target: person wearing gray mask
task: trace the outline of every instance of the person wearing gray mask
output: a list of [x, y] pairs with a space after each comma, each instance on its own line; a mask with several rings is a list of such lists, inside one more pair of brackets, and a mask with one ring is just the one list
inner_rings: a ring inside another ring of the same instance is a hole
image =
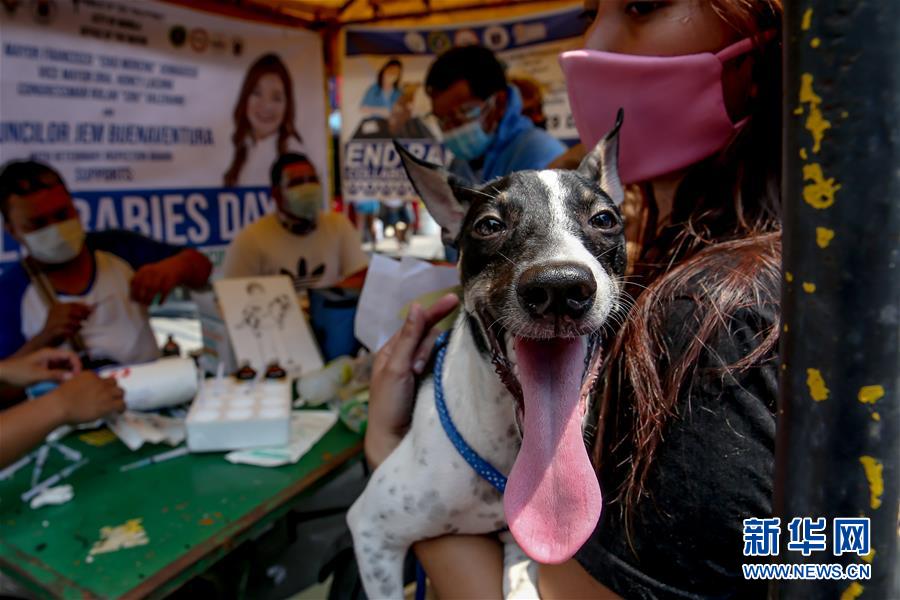
[[279, 275], [289, 275], [301, 299], [308, 288], [326, 288], [336, 286], [344, 280], [365, 270], [368, 264], [368, 256], [362, 251], [360, 235], [343, 214], [324, 210], [324, 191], [314, 167], [305, 155], [292, 153], [281, 155], [272, 167], [270, 174], [275, 210], [239, 232], [227, 249], [222, 270], [225, 278]]

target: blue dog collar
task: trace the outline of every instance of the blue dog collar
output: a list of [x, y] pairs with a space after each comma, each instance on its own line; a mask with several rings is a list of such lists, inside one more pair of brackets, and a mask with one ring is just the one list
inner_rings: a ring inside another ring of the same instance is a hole
[[437, 354], [435, 359], [434, 376], [434, 393], [436, 405], [443, 429], [458, 452], [477, 474], [489, 483], [503, 495], [508, 478], [499, 471], [483, 458], [466, 442], [453, 423], [445, 401], [442, 382], [442, 372], [449, 339], [449, 332], [443, 332], [436, 341]]

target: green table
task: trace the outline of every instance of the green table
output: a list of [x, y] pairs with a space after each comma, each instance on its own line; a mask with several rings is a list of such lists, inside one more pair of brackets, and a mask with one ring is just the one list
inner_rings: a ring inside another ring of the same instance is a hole
[[[296, 464], [273, 468], [229, 464], [220, 453], [184, 456], [122, 474], [120, 466], [165, 450], [169, 446], [147, 446], [133, 453], [117, 440], [98, 448], [88, 444], [76, 433], [62, 441], [91, 461], [65, 480], [74, 486], [75, 496], [68, 504], [31, 509], [20, 500], [20, 494], [30, 488], [31, 466], [19, 470], [12, 479], [0, 483], [0, 570], [42, 595], [58, 597], [129, 597], [162, 596], [208, 568], [228, 552], [285, 514], [308, 488], [360, 452], [362, 439], [339, 422]], [[122, 525], [133, 519], [140, 519], [150, 543], [87, 558], [92, 547], [99, 539], [101, 527]], [[54, 451], [44, 469], [45, 478], [69, 463]]]

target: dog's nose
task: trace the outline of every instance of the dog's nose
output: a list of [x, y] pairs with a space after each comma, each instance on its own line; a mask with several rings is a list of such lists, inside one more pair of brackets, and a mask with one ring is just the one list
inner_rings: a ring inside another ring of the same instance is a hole
[[566, 262], [535, 266], [528, 269], [520, 276], [517, 285], [517, 292], [520, 303], [532, 317], [541, 317], [551, 315], [561, 317], [582, 318], [594, 304], [594, 296], [597, 288], [595, 279], [589, 269], [579, 264]]

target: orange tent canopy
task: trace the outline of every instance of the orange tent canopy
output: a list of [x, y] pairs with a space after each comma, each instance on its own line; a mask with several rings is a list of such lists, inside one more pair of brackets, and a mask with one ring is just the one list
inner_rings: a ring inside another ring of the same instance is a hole
[[575, 3], [573, 0], [366, 0], [168, 0], [169, 2], [234, 16], [261, 20], [289, 25], [297, 25], [315, 28], [353, 24], [369, 23], [378, 21], [428, 18], [432, 21], [450, 20], [493, 10], [502, 10], [504, 15], [514, 14], [519, 11], [523, 12], [557, 8]]

